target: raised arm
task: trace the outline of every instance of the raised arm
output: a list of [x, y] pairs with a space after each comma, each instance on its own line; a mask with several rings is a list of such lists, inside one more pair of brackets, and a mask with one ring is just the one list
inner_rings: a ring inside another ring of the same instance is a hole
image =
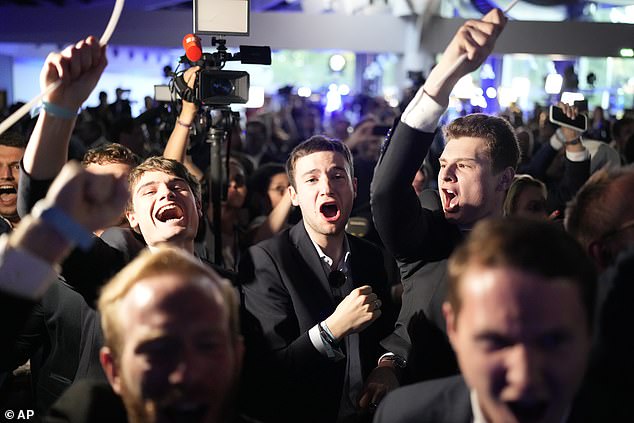
[[47, 58], [40, 75], [40, 83], [42, 90], [59, 79], [63, 80], [61, 86], [45, 97], [37, 122], [26, 149], [23, 160], [24, 170], [34, 178], [42, 180], [54, 178], [67, 160], [67, 152], [71, 134], [75, 124], [77, 112], [94, 88], [107, 64], [105, 46], [100, 46], [96, 38], [91, 36], [65, 49], [60, 53], [51, 53]]
[[[182, 99], [182, 108], [173, 130], [167, 142], [163, 155], [165, 157], [184, 163], [191, 129], [194, 123], [198, 109], [197, 105]], [[196, 72], [201, 68], [197, 67], [192, 67], [186, 70], [183, 76], [185, 81], [190, 88], [194, 87], [197, 75]]]
[[[411, 257], [435, 259], [435, 255], [441, 256], [445, 253], [446, 235], [444, 228], [434, 227], [432, 213], [421, 207], [411, 183], [429, 150], [440, 117], [447, 106], [450, 93], [458, 80], [479, 67], [492, 50], [496, 40], [507, 21], [499, 10], [494, 9], [480, 20], [468, 20], [458, 31], [447, 47], [438, 65], [434, 67], [427, 80], [407, 107], [385, 144], [373, 180], [371, 204], [377, 230], [388, 249], [399, 261], [408, 261]], [[467, 58], [456, 69], [455, 64], [465, 53]]]

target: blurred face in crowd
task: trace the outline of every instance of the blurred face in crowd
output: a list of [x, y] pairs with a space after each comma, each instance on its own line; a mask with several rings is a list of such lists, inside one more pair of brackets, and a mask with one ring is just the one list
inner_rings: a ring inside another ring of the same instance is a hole
[[135, 284], [121, 300], [121, 313], [125, 318], [119, 320], [120, 329], [124, 335], [119, 356], [113, 362], [114, 367], [110, 370], [105, 366], [112, 387], [124, 400], [130, 421], [134, 423], [186, 422], [196, 423], [224, 421], [236, 389], [240, 371], [243, 349], [241, 340], [230, 332], [228, 309], [216, 285], [207, 278], [199, 276], [194, 280], [188, 280], [188, 275], [169, 273], [145, 278]]
[[351, 178], [351, 169], [344, 156], [338, 152], [328, 151], [319, 151], [299, 158], [295, 164], [294, 177], [296, 188], [290, 187], [291, 198], [293, 205], [300, 207], [306, 228], [311, 238], [317, 242], [325, 237], [342, 234], [352, 209], [353, 201], [356, 195], [356, 179]]
[[610, 189], [605, 198], [605, 203], [615, 205], [611, 208], [615, 210], [614, 223], [614, 229], [603, 235], [600, 238], [590, 245], [591, 255], [599, 258], [608, 253], [611, 258], [610, 263], [618, 257], [619, 253], [623, 251], [634, 244], [634, 208], [628, 206], [624, 207], [618, 207], [617, 204], [628, 204], [622, 202], [634, 191], [634, 173], [631, 172], [618, 178], [612, 182]]
[[546, 200], [543, 195], [542, 189], [536, 186], [526, 186], [517, 194], [515, 211], [513, 215], [517, 217], [521, 217], [542, 219], [548, 217], [546, 210]]
[[290, 184], [288, 177], [285, 172], [281, 172], [272, 176], [267, 190], [269, 199], [271, 204], [272, 208], [275, 208], [280, 202], [284, 196]]
[[449, 302], [443, 307], [447, 320], [447, 332], [458, 359], [461, 370], [468, 386], [476, 392], [480, 408], [489, 422], [544, 422], [561, 423], [583, 378], [590, 347], [589, 324], [579, 288], [570, 281], [563, 279], [554, 280], [511, 267], [491, 268], [473, 265], [459, 281], [460, 310], [453, 310]]
[[513, 173], [510, 169], [494, 175], [492, 171], [492, 162], [488, 152], [487, 142], [484, 138], [466, 137], [449, 140], [440, 158], [440, 169], [438, 177], [438, 184], [445, 218], [462, 226], [469, 227], [482, 218], [501, 214], [501, 200], [513, 177]]
[[4, 217], [13, 223], [17, 223], [20, 219], [17, 213], [17, 192], [20, 173], [19, 170], [19, 164], [24, 154], [24, 148], [0, 145], [0, 216]]
[[160, 171], [146, 171], [139, 179], [134, 186], [130, 186], [131, 192], [133, 209], [126, 214], [131, 227], [139, 229], [149, 247], [165, 242], [173, 243], [192, 242], [197, 232], [199, 219], [201, 217], [200, 204], [185, 179]]
[[247, 193], [246, 180], [244, 171], [240, 166], [230, 162], [229, 171], [229, 182], [227, 194], [227, 199], [225, 205], [233, 209], [239, 209], [243, 207]]

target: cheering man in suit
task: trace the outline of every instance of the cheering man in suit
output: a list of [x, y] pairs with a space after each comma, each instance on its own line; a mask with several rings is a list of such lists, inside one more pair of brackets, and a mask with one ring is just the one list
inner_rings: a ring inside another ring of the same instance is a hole
[[292, 202], [302, 210], [303, 220], [295, 226], [251, 248], [242, 263], [240, 276], [243, 290], [243, 320], [247, 354], [245, 366], [245, 389], [243, 402], [250, 410], [250, 414], [265, 421], [290, 421], [317, 422], [356, 421], [359, 414], [358, 402], [364, 378], [375, 365], [380, 354], [379, 341], [388, 332], [394, 320], [387, 300], [390, 283], [383, 253], [377, 247], [343, 232], [357, 191], [350, 152], [342, 142], [315, 135], [295, 148], [287, 163]]

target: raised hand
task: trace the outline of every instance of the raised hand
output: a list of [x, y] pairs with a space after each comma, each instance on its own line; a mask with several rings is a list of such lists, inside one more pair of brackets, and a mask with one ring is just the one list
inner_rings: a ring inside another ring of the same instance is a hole
[[381, 316], [381, 300], [372, 292], [372, 288], [366, 285], [355, 289], [341, 301], [334, 313], [324, 321], [336, 339], [339, 340], [350, 334], [360, 332]]
[[95, 87], [107, 64], [105, 46], [101, 46], [95, 37], [91, 36], [65, 49], [60, 53], [49, 53], [40, 75], [40, 85], [42, 90], [61, 78], [62, 84], [57, 89], [45, 96], [43, 100], [65, 108], [70, 111], [77, 111]]

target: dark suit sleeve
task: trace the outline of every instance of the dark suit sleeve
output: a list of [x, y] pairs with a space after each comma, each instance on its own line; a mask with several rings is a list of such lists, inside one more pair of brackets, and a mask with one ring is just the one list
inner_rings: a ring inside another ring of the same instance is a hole
[[125, 254], [122, 252], [112, 247], [98, 237], [93, 236], [93, 246], [87, 251], [83, 251], [76, 247], [66, 260], [62, 264], [62, 276], [67, 284], [71, 286], [84, 297], [85, 301], [91, 306], [93, 306], [99, 295], [101, 287], [122, 268], [126, 265]]
[[14, 342], [6, 345], [0, 353], [0, 371], [10, 371], [25, 363], [37, 350], [42, 344], [46, 332], [45, 327], [45, 317], [41, 302], [33, 306], [32, 308], [27, 306], [25, 310], [31, 310], [30, 314], [23, 328], [17, 336]]
[[423, 267], [428, 263], [445, 259], [451, 252], [458, 236], [456, 229], [447, 223], [441, 211], [433, 212], [422, 207], [411, 183], [417, 170], [422, 163], [433, 140], [434, 134], [417, 131], [400, 122], [387, 140], [375, 171], [372, 189], [372, 210], [377, 230], [388, 250], [397, 259], [404, 288], [403, 303], [396, 326], [396, 331], [381, 343], [385, 348], [406, 358], [409, 356], [411, 344], [409, 333], [410, 320], [421, 310], [428, 311], [432, 304], [437, 304], [437, 282], [418, 277]]
[[383, 151], [376, 168], [372, 184], [371, 205], [376, 228], [387, 249], [397, 259], [403, 273], [402, 263], [406, 263], [435, 260], [443, 258], [448, 254], [450, 246], [446, 230], [446, 224], [437, 225], [437, 216], [421, 206], [418, 198], [411, 184], [413, 179], [429, 150], [435, 134], [421, 132], [411, 128], [399, 121], [390, 137], [386, 140]]
[[285, 372], [288, 376], [297, 375], [314, 370], [314, 362], [327, 361], [316, 349], [312, 344], [307, 332], [301, 333], [298, 338], [299, 326], [290, 295], [283, 283], [276, 264], [266, 250], [257, 245], [250, 248], [241, 263], [241, 272], [243, 303], [243, 318], [244, 330], [247, 342], [247, 351], [250, 346], [252, 351], [261, 354], [261, 358], [268, 358], [274, 367]]
[[31, 210], [37, 201], [45, 197], [50, 186], [53, 180], [38, 180], [34, 179], [24, 170], [23, 163], [20, 161], [20, 180], [18, 186], [18, 194], [17, 207], [18, 213], [22, 218], [29, 214]]
[[562, 180], [550, 185], [548, 191], [548, 210], [564, 210], [567, 202], [575, 196], [577, 192], [590, 176], [590, 170], [591, 162], [589, 158], [579, 162], [570, 160], [566, 158], [564, 164], [564, 174]]

